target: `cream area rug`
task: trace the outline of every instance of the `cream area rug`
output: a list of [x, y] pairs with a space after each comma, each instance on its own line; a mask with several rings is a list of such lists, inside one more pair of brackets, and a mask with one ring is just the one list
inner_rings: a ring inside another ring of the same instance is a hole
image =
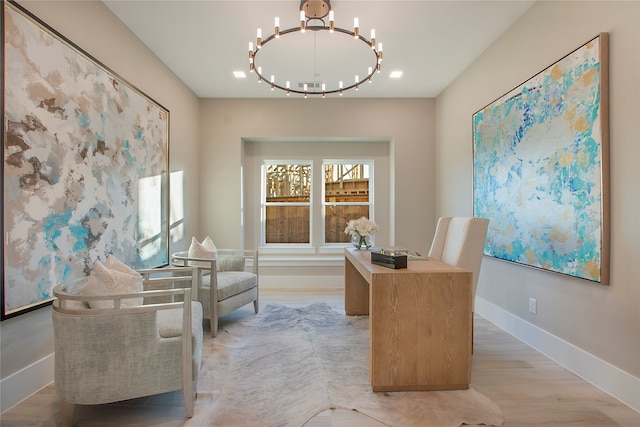
[[356, 410], [386, 425], [402, 427], [416, 426], [427, 427], [439, 427], [467, 425], [502, 425], [504, 416], [498, 406], [485, 396], [473, 390], [373, 393], [369, 381], [369, 350], [368, 317], [351, 317], [337, 312], [324, 303], [316, 303], [303, 308], [294, 308], [270, 304], [259, 314], [246, 321], [239, 321], [220, 331], [213, 341], [212, 357], [206, 359], [198, 381], [198, 399], [211, 399], [206, 405], [197, 405], [194, 417], [184, 425], [191, 426], [284, 426], [299, 427], [323, 410], [339, 408]]

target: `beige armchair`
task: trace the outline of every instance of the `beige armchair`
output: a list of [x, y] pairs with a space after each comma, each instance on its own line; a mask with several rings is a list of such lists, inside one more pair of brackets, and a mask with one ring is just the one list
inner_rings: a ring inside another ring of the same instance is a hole
[[[86, 284], [87, 278], [56, 286], [53, 291], [56, 299], [53, 304], [53, 320], [55, 355], [54, 379], [56, 391], [61, 400], [62, 426], [73, 425], [74, 404], [92, 405], [108, 403], [178, 390], [182, 390], [187, 418], [193, 416], [195, 385], [201, 364], [203, 331], [201, 303], [192, 301], [191, 293], [197, 282], [197, 275], [185, 275], [178, 278], [172, 276], [174, 269], [137, 270], [142, 276], [145, 291], [125, 294], [103, 295], [82, 295], [82, 287]], [[107, 302], [110, 308], [89, 308], [97, 301]], [[139, 301], [138, 305], [122, 304], [123, 301]]]
[[218, 324], [218, 318], [230, 313], [252, 302], [256, 314], [259, 310], [259, 294], [258, 251], [254, 250], [222, 249], [217, 249], [217, 256], [218, 260], [206, 258], [194, 258], [188, 256], [188, 251], [174, 253], [171, 258], [172, 266], [177, 267], [184, 267], [196, 265], [199, 272], [199, 283], [194, 298], [202, 304], [203, 310], [203, 317], [210, 320], [212, 337], [217, 336]]

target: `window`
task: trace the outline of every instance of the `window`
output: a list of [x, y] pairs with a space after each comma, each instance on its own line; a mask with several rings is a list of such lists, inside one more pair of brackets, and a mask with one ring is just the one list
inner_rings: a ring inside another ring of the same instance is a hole
[[324, 173], [323, 200], [324, 224], [324, 240], [326, 244], [350, 242], [350, 238], [344, 232], [347, 222], [352, 219], [356, 219], [364, 216], [369, 218], [372, 211], [372, 195], [370, 177], [370, 172], [372, 168], [372, 162], [365, 161], [356, 163], [351, 159], [350, 161], [323, 161], [323, 168]]
[[[356, 138], [328, 138], [324, 139], [291, 137], [287, 138], [243, 138], [242, 156], [241, 233], [244, 246], [250, 248], [259, 248], [267, 258], [272, 257], [280, 263], [295, 263], [318, 258], [342, 258], [345, 247], [349, 245], [349, 236], [344, 233], [347, 220], [366, 215], [379, 225], [375, 240], [377, 246], [391, 245], [393, 240], [393, 179], [390, 141], [386, 139]], [[337, 199], [335, 188], [325, 191], [325, 185], [350, 192]], [[302, 220], [294, 223], [292, 215], [285, 215], [284, 211], [295, 207], [298, 211], [294, 217]], [[362, 188], [354, 188], [356, 180], [359, 187], [368, 187], [368, 193], [363, 198]], [[276, 196], [289, 196], [288, 201]], [[267, 179], [267, 169], [271, 173]]]
[[[317, 160], [318, 165], [314, 168], [314, 160], [296, 161], [264, 160], [263, 165], [262, 181], [263, 193], [262, 203], [263, 209], [262, 243], [269, 245], [288, 245], [293, 244], [311, 246], [342, 244], [351, 240], [344, 232], [348, 220], [364, 216], [369, 217], [373, 209], [373, 201], [370, 177], [372, 175], [373, 161], [335, 160]], [[313, 224], [317, 224], [322, 231], [315, 234]], [[314, 171], [318, 171], [319, 176], [314, 177]], [[314, 206], [314, 200], [322, 201]]]
[[264, 210], [264, 241], [268, 244], [310, 243], [311, 203], [311, 178], [312, 166], [310, 162], [293, 162], [289, 163], [281, 162], [273, 163], [265, 162], [264, 169], [264, 198], [263, 202]]

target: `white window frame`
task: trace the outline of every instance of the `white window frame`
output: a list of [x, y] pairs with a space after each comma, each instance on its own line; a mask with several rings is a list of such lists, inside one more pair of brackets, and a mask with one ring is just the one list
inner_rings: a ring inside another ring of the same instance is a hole
[[[266, 249], [274, 253], [290, 253], [292, 248], [297, 252], [312, 253], [314, 245], [313, 238], [313, 212], [315, 179], [314, 178], [314, 166], [312, 160], [263, 160], [261, 167], [261, 221], [260, 230], [261, 248]], [[267, 202], [266, 184], [266, 168], [271, 165], [310, 165], [310, 197], [309, 202]], [[309, 243], [266, 243], [266, 212], [267, 206], [308, 206], [310, 213], [310, 222], [309, 226], [310, 232], [309, 239]]]
[[[330, 242], [326, 242], [326, 208], [329, 206], [369, 206], [369, 219], [375, 221], [374, 214], [375, 210], [374, 197], [374, 165], [375, 163], [373, 159], [323, 159], [321, 167], [322, 175], [321, 214], [322, 212], [322, 241], [321, 248], [329, 249], [334, 248], [343, 248], [351, 245], [350, 243]], [[369, 166], [369, 175], [368, 202], [326, 202], [325, 191], [326, 193], [325, 176], [324, 172], [326, 164], [349, 164], [347, 165], [360, 164]]]
[[[264, 159], [261, 168], [260, 246], [262, 251], [274, 254], [289, 254], [293, 253], [304, 254], [322, 253], [327, 254], [340, 253], [351, 244], [347, 242], [326, 242], [325, 229], [325, 214], [327, 206], [350, 205], [363, 205], [369, 207], [370, 219], [375, 221], [374, 215], [375, 209], [374, 196], [375, 176], [374, 171], [375, 161], [371, 159], [322, 159], [284, 160]], [[324, 168], [326, 164], [363, 164], [369, 166], [369, 202], [325, 202], [325, 185]], [[269, 165], [309, 165], [311, 169], [310, 196], [309, 202], [266, 202], [267, 195], [266, 170]], [[310, 211], [309, 225], [310, 229], [309, 243], [266, 243], [266, 210], [267, 206], [308, 206]], [[319, 222], [318, 231], [316, 226]], [[320, 221], [315, 220], [320, 217]], [[319, 199], [320, 203], [315, 202]]]

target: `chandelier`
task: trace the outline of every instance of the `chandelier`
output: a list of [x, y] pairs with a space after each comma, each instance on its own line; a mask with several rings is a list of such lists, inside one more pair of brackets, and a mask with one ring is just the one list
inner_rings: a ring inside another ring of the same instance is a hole
[[[281, 30], [279, 18], [275, 18], [274, 33], [263, 39], [261, 28], [257, 28], [256, 43], [249, 42], [249, 70], [257, 75], [258, 82], [266, 81], [271, 90], [279, 89], [287, 94], [315, 95], [340, 94], [351, 89], [359, 90], [361, 85], [372, 81], [373, 75], [380, 72], [382, 59], [382, 43], [376, 44], [375, 30], [371, 29], [370, 40], [361, 35], [358, 18], [354, 18], [353, 29], [345, 29], [335, 25], [334, 13], [329, 0], [300, 0], [299, 26]], [[356, 61], [356, 69], [351, 71], [337, 70], [339, 66]], [[266, 60], [268, 51], [281, 53], [271, 55], [277, 59], [270, 63]], [[273, 71], [276, 67], [282, 71], [277, 72], [286, 76], [278, 75]], [[328, 16], [328, 26], [324, 21]]]

